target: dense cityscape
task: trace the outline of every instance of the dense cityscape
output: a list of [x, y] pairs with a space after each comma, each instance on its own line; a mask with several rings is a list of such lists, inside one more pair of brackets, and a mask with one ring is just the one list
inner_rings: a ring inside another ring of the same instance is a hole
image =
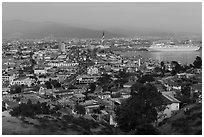
[[150, 2], [118, 1], [105, 2], [101, 1], [83, 2], [52, 1], [41, 2], [2, 2], [2, 40], [1, 44], [2, 66], [1, 74], [2, 84], [2, 135], [202, 135], [202, 1], [190, 2]]
[[[58, 41], [54, 39], [28, 40], [14, 40], [12, 41], [4, 40], [2, 44], [2, 101], [3, 117], [8, 116], [17, 117], [25, 124], [33, 125], [36, 129], [24, 134], [152, 134], [202, 134], [202, 109], [201, 105], [202, 95], [202, 60], [198, 55], [191, 64], [185, 65], [173, 60], [169, 62], [154, 60], [150, 58], [144, 58], [140, 56], [129, 57], [125, 57], [120, 54], [122, 52], [128, 52], [128, 50], [141, 51], [146, 51], [152, 41], [138, 38], [134, 39], [117, 38], [109, 39], [105, 39], [104, 31], [101, 39], [75, 39], [67, 41]], [[3, 125], [3, 134], [13, 134], [9, 131], [5, 130]]]

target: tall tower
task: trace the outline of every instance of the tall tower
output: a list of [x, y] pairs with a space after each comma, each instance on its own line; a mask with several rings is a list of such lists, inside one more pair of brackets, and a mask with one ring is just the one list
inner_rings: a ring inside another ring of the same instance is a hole
[[104, 42], [105, 34], [103, 30], [102, 40], [101, 38], [101, 43], [104, 47]]
[[141, 60], [139, 58], [138, 62], [140, 68], [141, 65]]

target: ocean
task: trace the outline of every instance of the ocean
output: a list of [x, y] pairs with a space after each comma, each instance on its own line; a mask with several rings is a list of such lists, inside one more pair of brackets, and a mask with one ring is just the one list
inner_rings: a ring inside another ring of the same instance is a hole
[[187, 65], [192, 64], [196, 57], [199, 56], [202, 58], [202, 50], [198, 50], [200, 51], [192, 51], [188, 52], [178, 51], [170, 52], [172, 51], [164, 52], [158, 52], [152, 51], [154, 52], [146, 51], [132, 51], [122, 52], [118, 53], [125, 57], [132, 57], [136, 56], [134, 57], [150, 58], [156, 60], [160, 61], [159, 62], [163, 61], [166, 62], [177, 61], [184, 65], [185, 64]]

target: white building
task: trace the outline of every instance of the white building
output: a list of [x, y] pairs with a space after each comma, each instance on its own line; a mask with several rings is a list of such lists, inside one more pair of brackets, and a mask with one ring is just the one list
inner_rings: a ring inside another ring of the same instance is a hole
[[97, 78], [95, 76], [87, 75], [80, 75], [76, 77], [77, 82], [80, 83], [87, 83], [85, 84], [93, 83], [97, 81]]
[[14, 75], [10, 76], [12, 75], [2, 75], [2, 80], [3, 82], [6, 81], [10, 82], [14, 80], [12, 79], [15, 79], [15, 76]]
[[50, 66], [55, 67], [53, 66], [58, 67], [72, 67], [77, 66], [80, 64], [78, 63], [74, 63], [60, 62], [50, 62], [46, 65]]
[[21, 77], [23, 78], [18, 78], [13, 80], [13, 81], [10, 82], [11, 85], [22, 85], [22, 84], [30, 86], [32, 86], [30, 85], [36, 81], [33, 79], [28, 78], [30, 77]]
[[98, 68], [94, 67], [88, 67], [87, 70], [87, 74], [90, 75], [98, 74], [99, 70], [98, 72]]
[[38, 75], [45, 74], [48, 72], [44, 69], [34, 69], [34, 74]]

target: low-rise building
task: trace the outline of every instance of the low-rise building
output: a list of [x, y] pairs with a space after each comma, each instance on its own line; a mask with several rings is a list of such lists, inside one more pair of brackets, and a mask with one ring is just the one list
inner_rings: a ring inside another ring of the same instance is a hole
[[92, 114], [93, 112], [93, 110], [98, 109], [99, 109], [100, 105], [96, 100], [88, 100], [80, 104], [83, 105], [85, 107], [86, 113], [87, 114]]
[[75, 96], [74, 94], [72, 98], [75, 102], [79, 103], [84, 101], [85, 99], [85, 95], [81, 94], [75, 94]]
[[184, 73], [179, 73], [175, 75], [179, 78], [191, 78], [195, 75], [194, 74]]
[[98, 68], [91, 66], [92, 67], [88, 67], [87, 70], [87, 74], [90, 75], [94, 75], [99, 73]]
[[2, 75], [2, 80], [3, 82], [8, 81], [9, 82], [13, 81], [16, 77], [13, 75]]
[[35, 80], [28, 77], [19, 77], [21, 78], [17, 78], [11, 81], [10, 84], [13, 85], [24, 85], [31, 86], [31, 84], [35, 82]]
[[102, 99], [107, 99], [111, 98], [111, 93], [109, 92], [106, 92], [98, 94], [98, 97]]
[[86, 75], [80, 75], [76, 77], [77, 82], [80, 83], [87, 83], [85, 84], [93, 83], [97, 81], [97, 77], [96, 76]]
[[179, 110], [180, 101], [175, 98], [169, 94], [164, 92], [162, 93], [163, 103], [164, 101], [163, 105], [167, 106], [164, 108], [166, 109], [161, 112], [159, 112], [158, 117], [159, 117], [158, 121], [161, 121], [165, 119], [166, 118], [167, 118], [171, 117], [173, 113]]
[[47, 73], [48, 72], [44, 69], [43, 69], [38, 68], [34, 69], [34, 74], [39, 75], [43, 75]]
[[79, 63], [74, 62], [76, 63], [69, 62], [71, 63], [65, 62], [50, 62], [46, 65], [54, 67], [72, 67], [80, 65], [79, 64]]

